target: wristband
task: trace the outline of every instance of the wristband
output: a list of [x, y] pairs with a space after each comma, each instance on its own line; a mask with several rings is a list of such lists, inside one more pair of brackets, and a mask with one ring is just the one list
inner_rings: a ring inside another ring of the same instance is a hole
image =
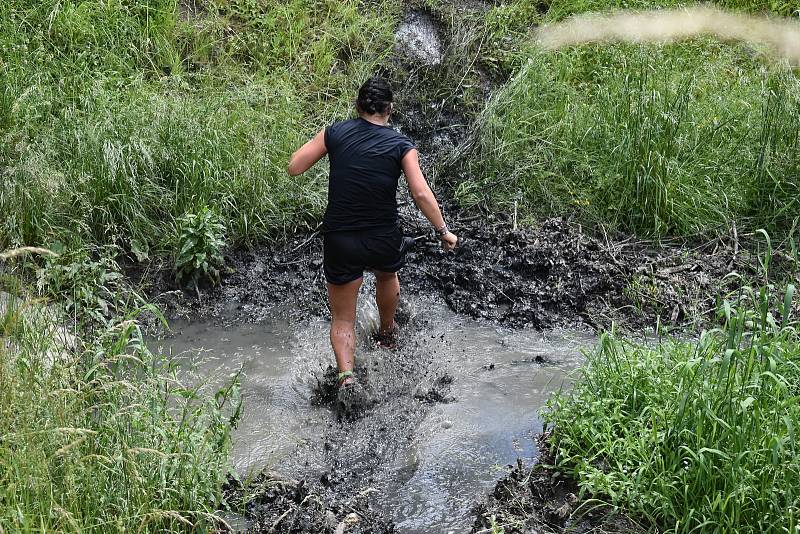
[[449, 233], [449, 229], [445, 223], [443, 226], [439, 228], [435, 228], [436, 233], [440, 238]]

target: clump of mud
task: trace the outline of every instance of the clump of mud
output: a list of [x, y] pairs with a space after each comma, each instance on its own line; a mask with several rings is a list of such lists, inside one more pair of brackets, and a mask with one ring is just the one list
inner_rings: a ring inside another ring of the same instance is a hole
[[233, 479], [229, 480], [225, 488], [226, 499], [234, 508], [239, 510], [249, 522], [248, 533], [272, 532], [277, 533], [311, 533], [340, 534], [346, 532], [354, 534], [390, 534], [396, 532], [393, 523], [373, 511], [368, 504], [368, 494], [358, 494], [349, 499], [337, 499], [326, 493], [312, 490], [305, 482], [287, 478], [271, 472], [264, 472], [245, 485]]
[[597, 240], [564, 223], [562, 219], [550, 219], [535, 231], [514, 231], [487, 226], [465, 229], [460, 235], [464, 241], [453, 254], [441, 254], [428, 250], [422, 251], [419, 271], [442, 292], [447, 303], [454, 311], [472, 316], [502, 321], [515, 326], [548, 327], [570, 318], [587, 319], [591, 310], [597, 307], [599, 297], [620, 291], [626, 282], [609, 256]]
[[431, 288], [441, 293], [448, 305], [456, 312], [517, 327], [546, 328], [584, 323], [597, 328], [607, 327], [612, 321], [633, 327], [652, 325], [658, 320], [665, 325], [698, 327], [712, 320], [718, 297], [734, 287], [724, 277], [733, 270], [752, 274], [756, 261], [745, 253], [734, 254], [731, 249], [714, 243], [701, 247], [657, 245], [622, 236], [611, 239], [586, 233], [581, 226], [559, 218], [550, 218], [536, 227], [513, 231], [509, 225], [474, 222], [453, 224], [462, 242], [453, 254], [442, 254], [437, 243], [420, 246], [414, 253], [407, 272], [414, 285]]

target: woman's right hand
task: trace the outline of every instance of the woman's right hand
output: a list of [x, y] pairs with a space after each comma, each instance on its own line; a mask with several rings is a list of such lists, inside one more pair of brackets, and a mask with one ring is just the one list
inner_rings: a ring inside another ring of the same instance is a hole
[[452, 232], [448, 232], [441, 236], [440, 237], [441, 242], [442, 246], [442, 249], [446, 252], [452, 251], [455, 247], [459, 238]]

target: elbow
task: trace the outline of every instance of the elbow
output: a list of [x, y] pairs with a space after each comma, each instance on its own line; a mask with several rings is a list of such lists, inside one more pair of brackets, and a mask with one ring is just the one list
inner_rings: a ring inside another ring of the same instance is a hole
[[287, 173], [291, 176], [296, 176], [301, 175], [303, 171], [297, 163], [293, 160], [291, 160], [288, 165], [287, 168]]
[[411, 191], [411, 195], [414, 201], [417, 205], [427, 203], [430, 199], [431, 195], [428, 191], [420, 190], [415, 191]]

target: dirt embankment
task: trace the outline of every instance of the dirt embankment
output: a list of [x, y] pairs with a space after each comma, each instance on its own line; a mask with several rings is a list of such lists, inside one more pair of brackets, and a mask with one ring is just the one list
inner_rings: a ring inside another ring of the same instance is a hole
[[[664, 325], [686, 328], [698, 327], [712, 320], [717, 298], [734, 287], [724, 278], [729, 272], [755, 273], [756, 262], [751, 256], [714, 242], [695, 249], [688, 246], [657, 246], [627, 238], [596, 236], [561, 218], [547, 219], [535, 227], [513, 231], [507, 223], [453, 217], [450, 224], [462, 240], [454, 253], [444, 254], [428, 229], [416, 231], [417, 220], [406, 221], [406, 233], [424, 236], [407, 255], [407, 264], [401, 273], [403, 292], [429, 293], [443, 299], [455, 312], [512, 326], [543, 328], [584, 324], [597, 328], [607, 327], [612, 321], [634, 328], [654, 325], [657, 319]], [[152, 296], [175, 316], [236, 317], [243, 322], [259, 321], [277, 302], [295, 302], [294, 312], [299, 318], [310, 314], [327, 315], [327, 299], [322, 268], [321, 238], [315, 235], [299, 237], [285, 243], [230, 253], [226, 259], [229, 271], [217, 288], [204, 290], [199, 299], [190, 291], [163, 291]], [[170, 284], [168, 272], [157, 285], [165, 289]]]

